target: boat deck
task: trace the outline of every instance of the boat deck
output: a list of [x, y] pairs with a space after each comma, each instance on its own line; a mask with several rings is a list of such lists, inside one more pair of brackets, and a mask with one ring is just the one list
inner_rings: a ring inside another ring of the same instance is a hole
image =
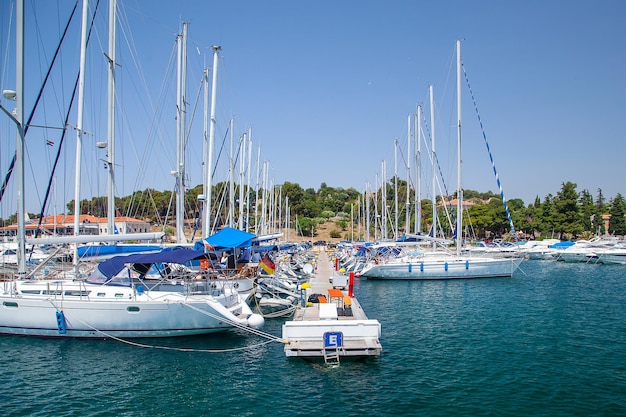
[[343, 356], [379, 356], [382, 351], [382, 347], [379, 340], [381, 331], [380, 323], [376, 320], [368, 319], [363, 309], [355, 297], [349, 297], [347, 291], [339, 289], [348, 286], [347, 278], [336, 273], [326, 251], [321, 249], [317, 261], [316, 272], [310, 283], [310, 288], [306, 290], [305, 301], [314, 293], [320, 302], [314, 303], [307, 302], [305, 307], [300, 306], [296, 309], [293, 319], [285, 323], [282, 328], [283, 338], [286, 342], [284, 350], [287, 357], [323, 357], [327, 363], [330, 356], [336, 359]]

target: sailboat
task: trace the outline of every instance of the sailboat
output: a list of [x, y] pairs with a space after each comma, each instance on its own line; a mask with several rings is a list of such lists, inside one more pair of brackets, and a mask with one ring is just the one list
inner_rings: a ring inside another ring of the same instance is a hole
[[[164, 337], [193, 335], [216, 332], [236, 328], [261, 328], [264, 323], [263, 317], [253, 313], [235, 288], [212, 285], [213, 281], [202, 279], [202, 271], [196, 271], [186, 266], [191, 260], [206, 259], [204, 252], [184, 249], [145, 254], [137, 254], [115, 257], [99, 264], [87, 280], [19, 280], [2, 282], [0, 289], [0, 333], [5, 334], [50, 337], [111, 338]], [[157, 269], [160, 278], [154, 279], [154, 274], [147, 274], [152, 267]]]
[[[24, 150], [22, 112], [18, 111], [14, 121], [18, 129], [17, 158], [18, 187], [22, 189], [18, 203], [18, 277], [0, 282], [0, 334], [54, 337], [109, 338], [167, 337], [209, 333], [235, 328], [261, 328], [265, 322], [262, 316], [253, 313], [235, 289], [227, 286], [215, 286], [203, 277], [202, 271], [195, 271], [187, 266], [191, 261], [206, 258], [206, 253], [185, 249], [167, 250], [150, 254], [138, 254], [114, 257], [98, 265], [87, 279], [43, 280], [26, 279], [24, 248], [26, 239], [23, 221], [24, 206], [23, 195]], [[24, 3], [18, 0], [17, 25], [17, 88], [18, 110], [23, 106], [23, 29]], [[147, 273], [154, 267], [157, 271], [158, 279]], [[112, 0], [111, 12], [114, 20], [115, 8]], [[86, 11], [87, 0], [82, 4]]]
[[[458, 198], [456, 227], [457, 235], [455, 252], [436, 250], [428, 252], [413, 248], [409, 251], [406, 244], [401, 246], [402, 250], [397, 250], [398, 256], [379, 259], [368, 263], [359, 275], [369, 279], [404, 279], [417, 280], [510, 277], [520, 264], [523, 259], [480, 256], [471, 256], [462, 253], [462, 199], [461, 176], [461, 62], [460, 41], [457, 40], [457, 105], [458, 127], [457, 131], [458, 163]], [[438, 239], [420, 235], [407, 235], [407, 237], [414, 237], [420, 239], [428, 239], [432, 242], [434, 250]], [[433, 197], [433, 237], [436, 223], [436, 213], [435, 200]], [[433, 138], [432, 152], [434, 153], [434, 120], [432, 120]], [[431, 119], [433, 112], [432, 85], [431, 87]]]

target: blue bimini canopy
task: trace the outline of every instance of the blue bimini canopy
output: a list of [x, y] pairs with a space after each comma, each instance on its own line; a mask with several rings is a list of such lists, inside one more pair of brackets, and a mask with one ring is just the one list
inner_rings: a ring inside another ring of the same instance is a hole
[[142, 264], [148, 266], [157, 263], [172, 263], [183, 264], [191, 260], [208, 256], [202, 251], [196, 251], [188, 249], [179, 249], [175, 250], [166, 250], [155, 253], [136, 254], [125, 256], [116, 256], [99, 264], [87, 281], [94, 284], [103, 284], [108, 282], [114, 277], [122, 271], [127, 264]]
[[213, 235], [195, 244], [194, 249], [200, 250], [207, 245], [215, 249], [229, 249], [247, 247], [251, 246], [253, 241], [257, 236], [254, 234], [228, 227], [225, 227]]

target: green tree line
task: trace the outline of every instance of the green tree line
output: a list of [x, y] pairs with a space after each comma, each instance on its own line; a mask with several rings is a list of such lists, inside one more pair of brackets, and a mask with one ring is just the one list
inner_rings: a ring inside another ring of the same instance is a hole
[[[386, 187], [386, 195], [382, 196], [382, 187], [365, 195], [353, 188], [334, 188], [323, 182], [317, 190], [310, 188], [304, 189], [297, 183], [286, 182], [271, 193], [273, 200], [263, 195], [267, 190], [244, 189], [244, 202], [239, 202], [239, 188], [235, 186], [236, 206], [244, 203], [252, 231], [261, 218], [262, 201], [271, 202], [285, 209], [287, 204], [278, 204], [279, 198], [288, 203], [293, 227], [302, 235], [314, 237], [319, 223], [335, 222], [333, 237], [350, 238], [347, 229], [351, 223], [365, 225], [365, 205], [370, 205], [370, 237], [375, 236], [374, 229], [377, 225], [374, 208], [388, 207], [388, 219], [395, 219], [395, 196], [397, 183], [398, 207], [398, 231], [406, 230], [406, 211], [409, 210], [409, 230], [413, 231], [415, 227], [414, 189], [407, 186], [407, 182], [393, 177]], [[557, 195], [548, 194], [542, 200], [537, 196], [534, 202], [527, 205], [520, 199], [509, 199], [507, 203], [516, 232], [523, 238], [537, 239], [544, 238], [575, 239], [607, 234], [626, 236], [625, 201], [621, 193], [607, 201], [600, 188], [594, 197], [588, 190], [577, 191], [577, 184], [565, 181]], [[464, 235], [479, 239], [494, 237], [513, 239], [512, 230], [500, 196], [491, 192], [482, 193], [474, 190], [463, 190], [463, 201], [473, 203], [464, 213]], [[151, 188], [123, 197], [116, 198], [117, 216], [126, 216], [144, 219], [158, 225], [169, 224], [174, 220], [175, 195], [170, 191], [159, 191]], [[229, 208], [228, 183], [222, 182], [212, 186], [212, 215], [218, 226], [226, 224]], [[197, 197], [202, 194], [202, 185], [185, 191], [185, 218], [194, 220], [200, 217], [202, 204]], [[94, 197], [80, 201], [80, 212], [105, 218], [107, 209], [106, 197]], [[437, 198], [437, 215], [439, 219], [454, 218], [456, 207], [451, 207], [450, 202], [456, 198], [456, 193], [450, 196]], [[421, 202], [422, 224], [426, 233], [432, 222], [432, 201], [424, 198]], [[439, 228], [449, 235], [453, 233], [451, 222], [441, 221]], [[67, 203], [67, 214], [73, 214], [74, 202]], [[610, 215], [608, 230], [603, 219], [604, 215]], [[11, 216], [4, 224], [15, 223], [15, 216]], [[389, 223], [389, 238], [393, 237], [393, 229]], [[362, 230], [361, 236], [352, 236], [356, 239], [365, 238]], [[406, 206], [407, 192], [410, 205]]]

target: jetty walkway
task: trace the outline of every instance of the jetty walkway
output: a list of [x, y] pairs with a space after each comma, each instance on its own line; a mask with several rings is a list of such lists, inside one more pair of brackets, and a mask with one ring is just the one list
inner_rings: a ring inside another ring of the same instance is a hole
[[[320, 249], [318, 253], [315, 273], [309, 282], [309, 286], [303, 294], [305, 305], [301, 305], [295, 310], [293, 319], [283, 324], [283, 339], [289, 342], [285, 346], [285, 354], [289, 356], [312, 357], [323, 357], [326, 362], [332, 355], [338, 360], [338, 356], [379, 356], [382, 350], [380, 342], [381, 326], [377, 320], [368, 319], [357, 299], [346, 290], [349, 286], [348, 277], [336, 271], [325, 249]], [[317, 302], [308, 302], [313, 293]]]

